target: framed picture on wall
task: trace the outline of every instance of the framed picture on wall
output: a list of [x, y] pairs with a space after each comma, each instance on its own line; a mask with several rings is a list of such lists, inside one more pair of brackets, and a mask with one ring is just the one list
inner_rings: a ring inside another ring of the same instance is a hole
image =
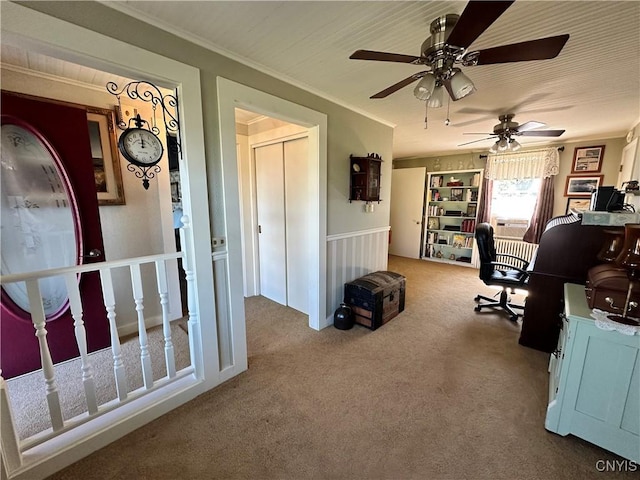
[[573, 211], [579, 212], [583, 212], [589, 210], [590, 205], [591, 201], [591, 198], [578, 197], [574, 198], [571, 197], [567, 199], [567, 204], [565, 214], [569, 214]]
[[86, 107], [92, 160], [96, 190], [99, 205], [124, 205], [125, 201], [115, 129], [115, 119], [113, 110], [92, 107]]
[[605, 146], [600, 144], [599, 146], [583, 147], [575, 147], [571, 173], [593, 173], [601, 171], [603, 157]]
[[564, 196], [585, 197], [590, 197], [592, 192], [596, 190], [600, 185], [604, 175], [582, 176], [568, 175], [566, 181]]

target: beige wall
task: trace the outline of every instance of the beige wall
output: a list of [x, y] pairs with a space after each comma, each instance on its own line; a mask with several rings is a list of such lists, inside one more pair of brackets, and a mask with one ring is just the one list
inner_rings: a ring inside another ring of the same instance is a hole
[[[605, 145], [604, 157], [600, 174], [604, 175], [602, 185], [616, 185], [622, 152], [626, 142], [624, 138], [612, 138], [608, 139], [592, 140], [580, 142], [570, 142], [552, 145], [554, 146], [564, 145], [564, 151], [560, 152], [560, 166], [559, 173], [554, 179], [554, 216], [565, 214], [567, 198], [564, 194], [567, 176], [571, 174], [571, 167], [575, 148], [579, 147], [599, 145]], [[394, 168], [409, 168], [419, 166], [427, 166], [427, 172], [433, 171], [437, 158], [441, 166], [440, 170], [460, 169], [460, 165], [467, 167], [472, 160], [474, 168], [484, 168], [487, 160], [480, 158], [481, 153], [466, 153], [447, 156], [402, 159], [398, 159], [393, 162]]]

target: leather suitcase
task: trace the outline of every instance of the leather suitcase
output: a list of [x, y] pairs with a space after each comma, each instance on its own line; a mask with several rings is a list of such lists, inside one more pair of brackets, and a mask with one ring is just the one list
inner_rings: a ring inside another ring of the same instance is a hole
[[[610, 264], [603, 264], [592, 267], [588, 272], [585, 290], [588, 306], [594, 308], [614, 313], [622, 314], [628, 291], [629, 281], [626, 270]], [[640, 304], [640, 282], [632, 289], [630, 301], [635, 302]], [[636, 306], [629, 309], [628, 314], [633, 317], [640, 317], [640, 308]]]

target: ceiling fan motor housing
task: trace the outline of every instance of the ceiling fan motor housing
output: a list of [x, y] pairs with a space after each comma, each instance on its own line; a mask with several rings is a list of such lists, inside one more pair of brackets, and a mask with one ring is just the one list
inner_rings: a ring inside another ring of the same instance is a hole
[[439, 70], [448, 71], [452, 66], [457, 57], [465, 50], [456, 46], [447, 45], [447, 39], [458, 21], [460, 15], [454, 14], [447, 14], [437, 18], [431, 23], [430, 28], [431, 36], [424, 41], [421, 47], [421, 57], [425, 59], [425, 63], [431, 66], [435, 74]]
[[514, 114], [509, 114], [505, 115], [500, 115], [499, 119], [501, 123], [494, 126], [493, 131], [494, 134], [498, 135], [511, 132], [516, 131], [519, 125], [517, 122], [512, 121]]

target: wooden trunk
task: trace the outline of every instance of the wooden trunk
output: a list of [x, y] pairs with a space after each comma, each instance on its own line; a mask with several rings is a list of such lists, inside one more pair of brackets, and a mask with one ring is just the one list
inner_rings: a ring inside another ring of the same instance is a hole
[[350, 306], [353, 312], [355, 322], [374, 330], [390, 320], [404, 310], [405, 298], [405, 277], [395, 272], [379, 271], [364, 276], [345, 284], [344, 289], [344, 303]]

